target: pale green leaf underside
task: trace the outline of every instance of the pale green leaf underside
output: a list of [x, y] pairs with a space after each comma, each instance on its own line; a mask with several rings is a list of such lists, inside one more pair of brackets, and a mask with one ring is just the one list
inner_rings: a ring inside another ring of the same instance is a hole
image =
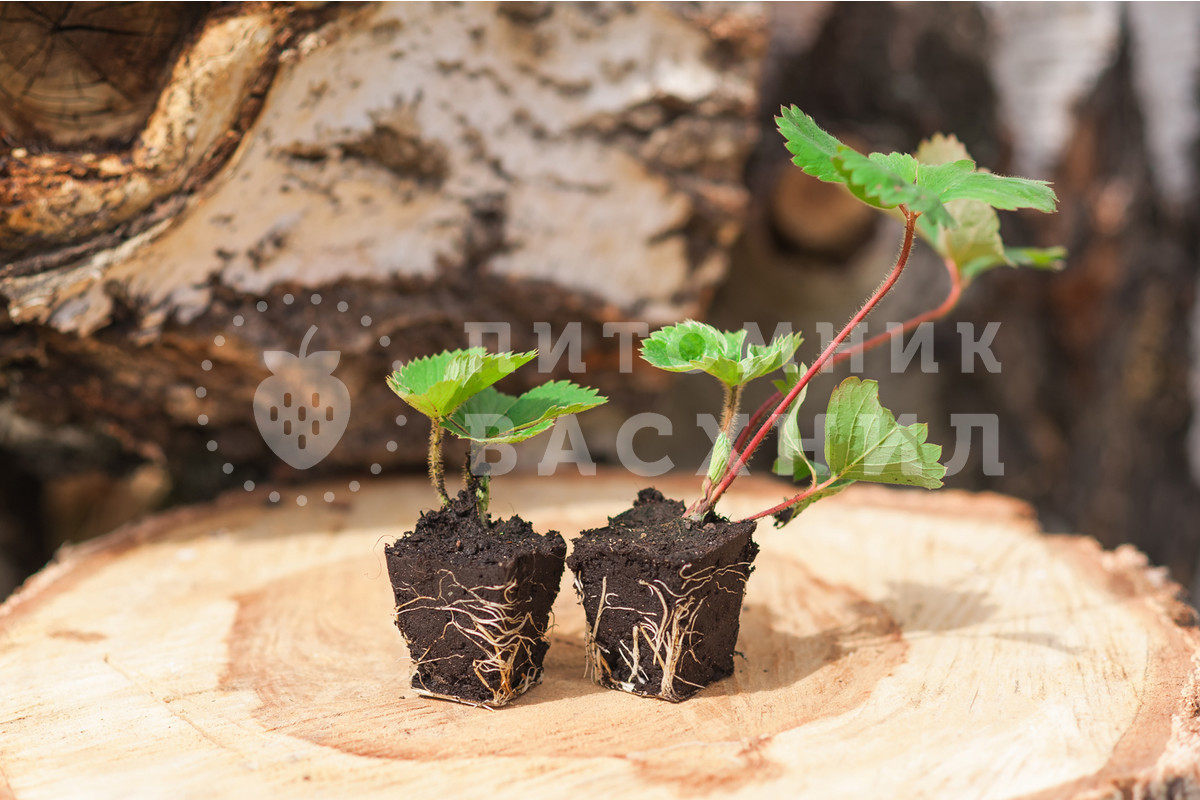
[[943, 202], [959, 199], [976, 200], [1000, 210], [1014, 210], [1022, 208], [1030, 208], [1046, 213], [1055, 212], [1057, 197], [1047, 182], [1017, 177], [1001, 176], [981, 171], [974, 171], [964, 175], [940, 192], [940, 197]]
[[921, 143], [916, 154], [926, 184], [937, 188], [948, 212], [958, 224], [951, 229], [924, 218], [919, 221], [919, 232], [944, 257], [955, 265], [964, 281], [968, 282], [990, 269], [1001, 266], [1028, 266], [1047, 269], [1057, 268], [1066, 254], [1060, 247], [1045, 251], [1035, 249], [1006, 247], [1000, 235], [1000, 220], [994, 208], [1032, 207], [1045, 212], [1053, 211], [1056, 199], [1052, 190], [1044, 182], [1015, 178], [1005, 178], [976, 170], [967, 150], [956, 137], [938, 134]]
[[831, 474], [843, 479], [936, 488], [942, 485], [945, 467], [938, 462], [942, 449], [939, 445], [926, 443], [927, 426], [921, 423], [905, 426], [898, 425], [892, 413], [878, 402], [878, 383], [851, 377], [844, 381], [831, 395], [826, 418], [825, 457]]
[[595, 389], [580, 386], [568, 381], [553, 381], [533, 388], [519, 396], [505, 394], [492, 387], [488, 387], [462, 404], [443, 424], [444, 428], [456, 436], [481, 443], [512, 443], [526, 440], [549, 429], [557, 418], [590, 409], [606, 402], [607, 398], [600, 396]]
[[[807, 385], [788, 410], [781, 422], [778, 435], [778, 451], [772, 472], [792, 479], [798, 483], [808, 483], [814, 487], [830, 479], [831, 473], [825, 465], [810, 460], [804, 449], [797, 418], [798, 410], [807, 392]], [[799, 513], [816, 501], [836, 494], [852, 484], [854, 480], [837, 480], [828, 486], [808, 496], [791, 506], [791, 517]], [[789, 371], [784, 379], [774, 382], [777, 389], [785, 395], [794, 385], [805, 369], [801, 366]]]
[[[799, 393], [780, 421], [778, 429], [777, 456], [773, 469], [774, 473], [790, 477], [797, 475], [796, 480], [802, 480], [812, 476], [812, 467], [804, 451], [797, 415], [800, 408], [806, 397], [808, 389], [807, 384]], [[786, 396], [796, 384], [806, 369], [803, 365], [790, 364], [785, 367], [783, 379], [773, 381], [774, 386], [781, 395]]]
[[707, 324], [690, 320], [675, 325], [667, 326], [656, 331], [642, 342], [641, 353], [643, 360], [660, 369], [675, 372], [703, 371], [715, 377], [727, 386], [740, 386], [779, 369], [791, 358], [803, 339], [797, 334], [785, 334], [764, 345], [745, 345], [746, 330], [721, 331]]
[[416, 410], [433, 419], [445, 419], [467, 400], [511, 373], [535, 357], [538, 352], [491, 354], [481, 347], [449, 351], [412, 360], [386, 378], [390, 388]]
[[980, 271], [996, 266], [1011, 264], [1006, 254], [1000, 232], [1000, 221], [995, 211], [984, 203], [972, 200], [955, 200], [946, 206], [960, 223], [954, 229], [938, 228], [936, 250], [956, 264], [964, 278], [969, 279]]

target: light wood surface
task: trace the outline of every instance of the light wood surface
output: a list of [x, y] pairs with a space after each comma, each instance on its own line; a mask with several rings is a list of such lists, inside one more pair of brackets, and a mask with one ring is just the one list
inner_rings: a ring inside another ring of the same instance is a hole
[[[857, 489], [813, 507], [784, 530], [760, 527], [761, 554], [750, 578], [735, 675], [679, 706], [601, 689], [583, 679], [583, 617], [566, 576], [543, 684], [505, 709], [490, 711], [419, 698], [409, 689], [406, 650], [391, 621], [391, 597], [381, 551], [433, 498], [427, 484], [417, 479], [368, 483], [345, 502], [271, 507], [236, 500], [169, 514], [66, 552], [0, 609], [0, 798], [249, 797], [572, 797], [603, 793], [616, 797], [1141, 797], [1197, 785], [1196, 634], [1190, 609], [1174, 600], [1175, 588], [1131, 549], [1103, 552], [1089, 539], [1041, 535], [1023, 505], [995, 496]], [[639, 486], [632, 476], [498, 480], [494, 511], [521, 515], [571, 536], [628, 506]], [[740, 482], [723, 510], [736, 517], [782, 496], [780, 484], [752, 479]], [[690, 495], [696, 478], [655, 481], [667, 494]]]

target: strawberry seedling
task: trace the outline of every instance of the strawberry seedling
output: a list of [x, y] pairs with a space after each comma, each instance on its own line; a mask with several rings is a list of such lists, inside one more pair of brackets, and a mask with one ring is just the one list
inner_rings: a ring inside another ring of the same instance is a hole
[[[479, 347], [415, 359], [388, 376], [388, 387], [431, 422], [428, 455], [429, 474], [442, 506], [423, 514], [413, 530], [385, 548], [396, 603], [395, 622], [408, 643], [414, 670], [412, 684], [419, 694], [487, 706], [501, 706], [539, 682], [548, 642], [548, 614], [558, 591], [564, 564], [565, 543], [558, 531], [540, 535], [519, 517], [493, 521], [488, 512], [491, 478], [486, 460], [487, 446], [524, 441], [548, 430], [559, 417], [589, 409], [607, 401], [594, 390], [565, 381], [551, 381], [514, 396], [499, 392], [493, 385], [535, 357], [536, 352], [491, 354]], [[462, 491], [452, 499], [445, 489], [443, 442], [446, 432], [469, 443]]]
[[[583, 532], [568, 562], [588, 618], [587, 658], [590, 674], [602, 685], [671, 700], [685, 699], [707, 684], [731, 674], [742, 595], [757, 549], [752, 539], [757, 519], [772, 515], [781, 526], [814, 502], [860, 481], [938, 488], [945, 474], [940, 446], [927, 442], [926, 424], [900, 425], [878, 399], [878, 383], [850, 377], [834, 390], [827, 405], [824, 465], [809, 459], [803, 448], [796, 414], [814, 376], [824, 367], [948, 314], [968, 285], [996, 266], [1057, 268], [1066, 254], [1060, 249], [1010, 248], [1000, 238], [997, 210], [1033, 209], [1052, 213], [1057, 201], [1047, 182], [999, 176], [978, 168], [955, 137], [934, 136], [912, 154], [857, 153], [817, 126], [811, 117], [791, 106], [776, 121], [797, 166], [819, 180], [841, 184], [859, 200], [903, 221], [904, 231], [898, 258], [879, 287], [807, 368], [790, 363], [802, 340], [790, 333], [763, 345], [745, 345], [746, 331], [725, 332], [692, 320], [660, 329], [643, 341], [641, 357], [654, 367], [673, 372], [702, 371], [719, 381], [725, 391], [721, 420], [699, 496], [689, 507], [645, 489], [632, 509], [611, 519], [606, 528]], [[942, 258], [950, 278], [950, 292], [939, 305], [847, 351], [838, 348], [896, 284], [908, 262], [917, 237], [926, 240]], [[716, 515], [715, 507], [771, 431], [780, 430], [774, 471], [800, 482], [802, 489], [774, 506], [735, 523]], [[749, 424], [738, 434], [735, 423], [746, 384], [783, 369], [774, 394], [751, 415]]]

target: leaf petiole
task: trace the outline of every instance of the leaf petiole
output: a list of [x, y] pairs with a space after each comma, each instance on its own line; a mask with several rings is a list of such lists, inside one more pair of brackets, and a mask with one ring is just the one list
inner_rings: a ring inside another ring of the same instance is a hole
[[828, 479], [818, 484], [810, 485], [807, 489], [771, 508], [748, 517], [739, 521], [739, 524], [779, 514], [809, 498], [819, 494], [831, 488], [840, 478], [836, 475], [831, 475]]

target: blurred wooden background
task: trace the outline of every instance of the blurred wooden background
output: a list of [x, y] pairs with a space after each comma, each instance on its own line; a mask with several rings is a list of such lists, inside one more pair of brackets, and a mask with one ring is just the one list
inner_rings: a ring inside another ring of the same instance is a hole
[[[1198, 253], [1195, 152], [1200, 11], [1192, 4], [707, 4], [634, 5], [236, 4], [218, 6], [0, 3], [0, 597], [63, 543], [94, 535], [153, 510], [245, 486], [421, 470], [424, 428], [394, 421], [405, 410], [381, 381], [393, 361], [466, 343], [465, 322], [510, 323], [513, 348], [538, 346], [537, 323], [581, 341], [582, 379], [613, 395], [614, 403], [580, 418], [593, 459], [617, 461], [616, 431], [631, 414], [654, 409], [673, 418], [676, 436], [638, 438], [639, 455], [695, 469], [706, 443], [694, 420], [717, 403], [700, 380], [621, 371], [621, 323], [661, 324], [694, 314], [723, 325], [792, 323], [808, 336], [803, 358], [819, 347], [818, 322], [840, 325], [888, 266], [897, 230], [791, 169], [771, 119], [781, 103], [797, 103], [838, 136], [869, 149], [911, 148], [934, 131], [955, 131], [985, 167], [1054, 181], [1062, 206], [1054, 217], [1008, 215], [1005, 235], [1018, 242], [1069, 247], [1069, 268], [1057, 275], [1003, 271], [983, 278], [933, 334], [937, 374], [891, 374], [887, 350], [866, 359], [864, 373], [882, 379], [885, 403], [931, 423], [931, 438], [955, 453], [955, 419], [994, 420], [995, 460], [978, 430], [954, 486], [1005, 492], [1033, 501], [1048, 528], [1091, 534], [1107, 546], [1130, 540], [1188, 585], [1200, 551], [1194, 411], [1193, 305]], [[309, 325], [320, 326], [320, 348], [341, 351], [338, 375], [354, 397], [350, 428], [328, 459], [307, 472], [282, 465], [255, 430], [250, 409], [265, 350], [296, 350]], [[926, 253], [870, 328], [941, 301], [941, 269]], [[990, 349], [1000, 371], [963, 371], [961, 322], [979, 338], [997, 320]], [[567, 357], [554, 372], [573, 376]]]

